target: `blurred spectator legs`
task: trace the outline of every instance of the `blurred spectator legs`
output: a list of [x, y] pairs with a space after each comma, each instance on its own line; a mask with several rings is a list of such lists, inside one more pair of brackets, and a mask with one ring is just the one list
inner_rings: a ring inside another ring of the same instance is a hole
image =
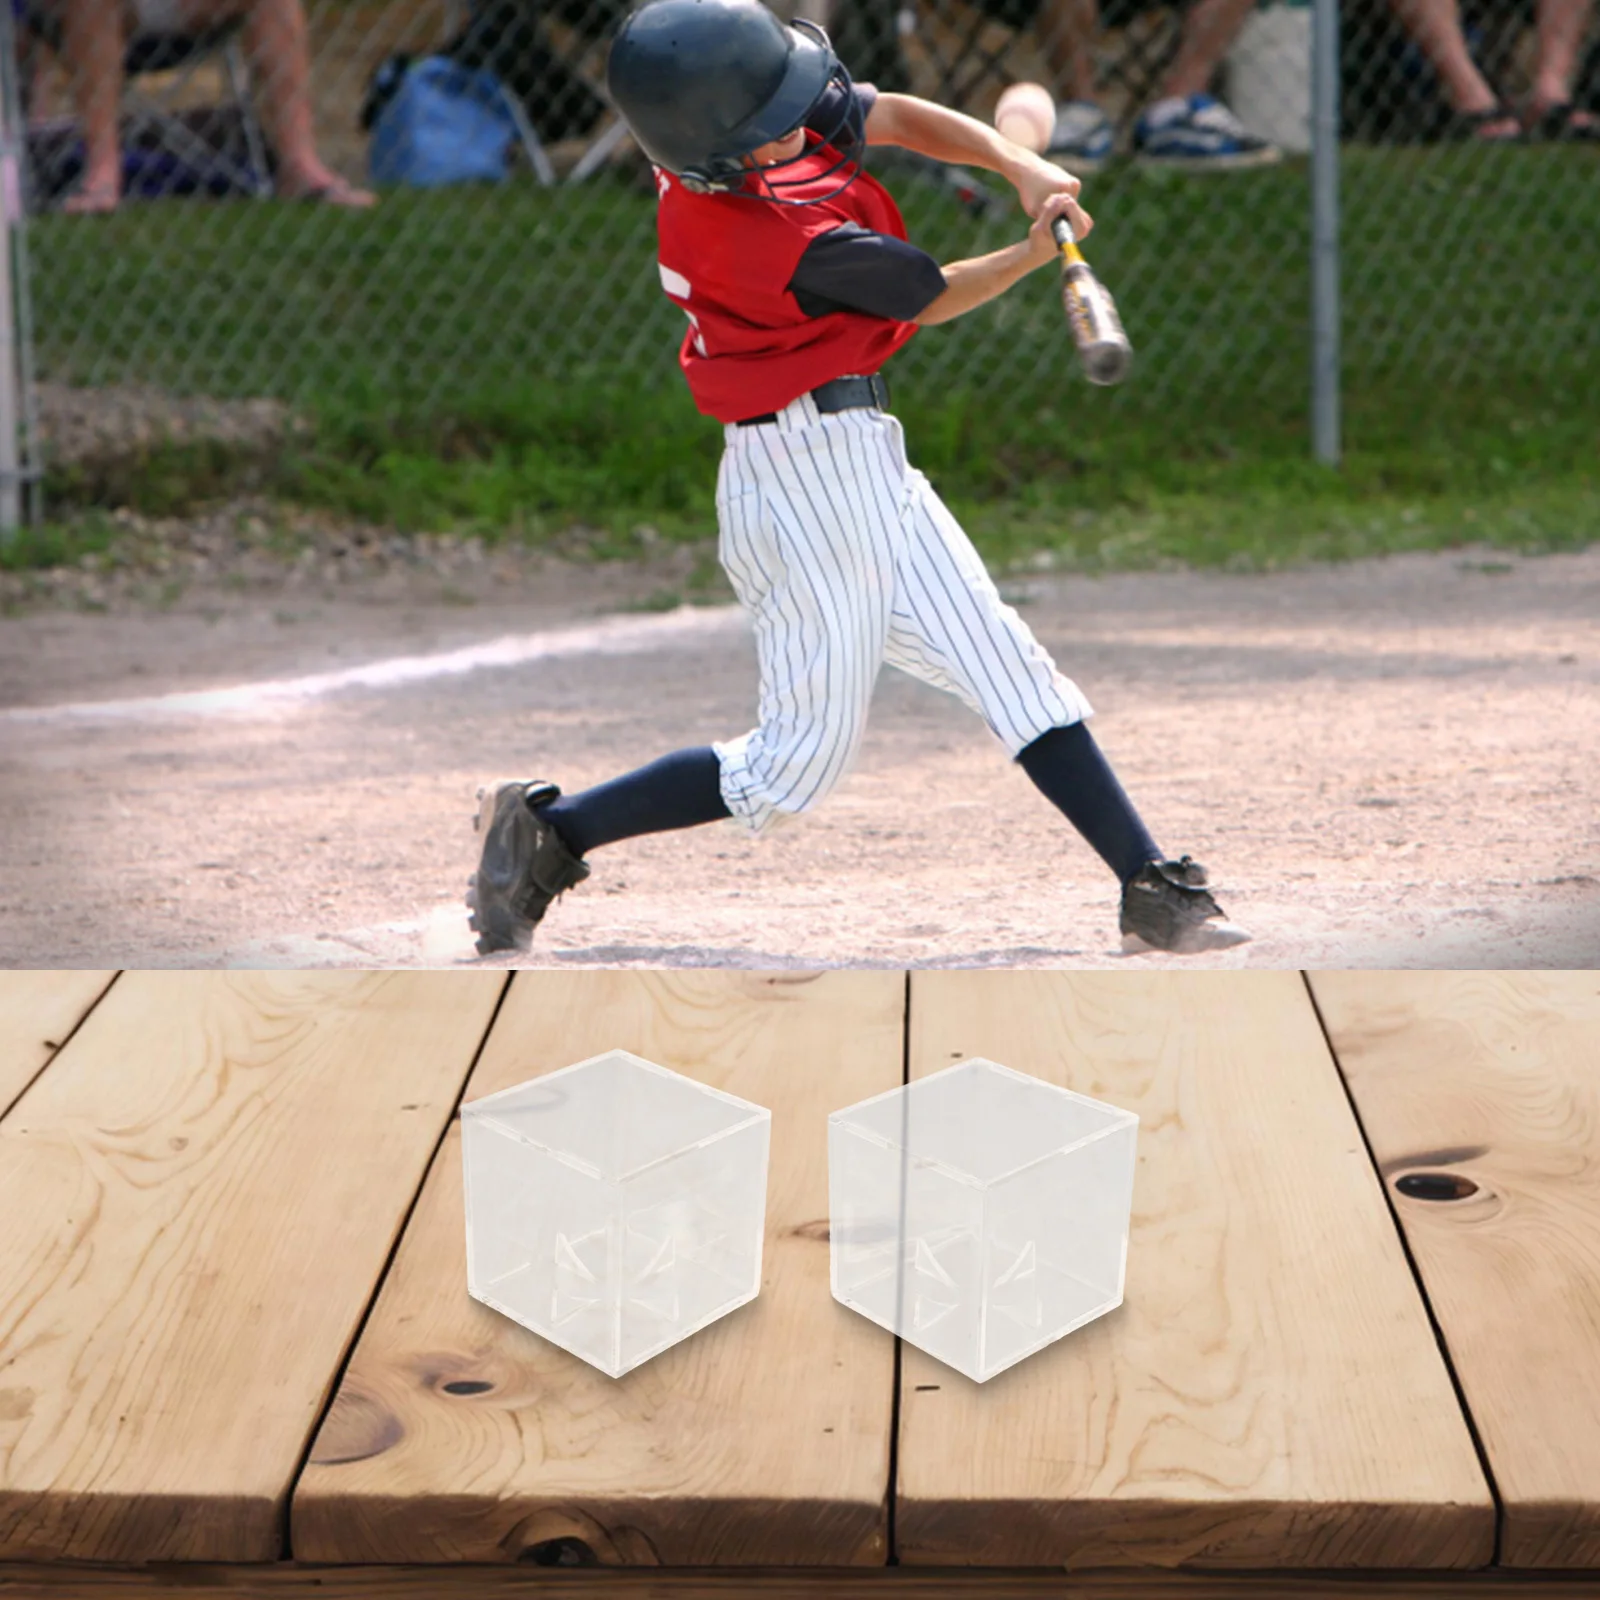
[[1471, 56], [1462, 25], [1458, 0], [1394, 0], [1397, 14], [1438, 74], [1446, 96], [1465, 128], [1475, 137], [1490, 143], [1520, 140], [1526, 127], [1548, 136], [1594, 138], [1600, 134], [1600, 121], [1588, 112], [1570, 106], [1579, 53], [1586, 33], [1592, 0], [1537, 0], [1537, 65], [1531, 97], [1522, 120], [1503, 104]]
[[[1198, 0], [1184, 12], [1178, 52], [1164, 74], [1155, 99], [1135, 125], [1135, 145], [1143, 159], [1196, 169], [1228, 169], [1269, 164], [1280, 157], [1271, 143], [1251, 135], [1226, 108], [1208, 90], [1225, 55], [1257, 0]], [[1099, 104], [1093, 45], [1099, 31], [1098, 0], [1043, 0], [1038, 20], [1039, 43], [1059, 87], [1071, 98], [1061, 109], [1051, 151], [1070, 166], [1074, 160], [1089, 170], [1111, 153], [1112, 129]]]
[[1600, 120], [1590, 111], [1573, 108], [1572, 101], [1580, 54], [1587, 34], [1593, 0], [1541, 0], [1538, 10], [1538, 64], [1527, 116], [1529, 128], [1545, 136], [1575, 137], [1590, 141], [1600, 137]]
[[245, 42], [261, 99], [261, 115], [277, 156], [276, 190], [284, 198], [316, 198], [331, 204], [362, 207], [373, 204], [373, 195], [354, 188], [319, 158], [314, 138], [310, 85], [311, 52], [306, 18], [300, 0], [256, 0], [243, 7], [235, 0], [185, 0], [189, 25], [212, 26], [243, 14]]
[[1199, 0], [1186, 11], [1179, 50], [1160, 91], [1162, 98], [1186, 97], [1206, 93], [1223, 58], [1257, 0]]
[[280, 197], [311, 198], [342, 206], [369, 206], [375, 197], [351, 185], [321, 161], [314, 142], [310, 93], [310, 47], [305, 15], [300, 0], [170, 0], [163, 6], [147, 8], [98, 0], [57, 0], [63, 61], [71, 81], [87, 155], [81, 190], [66, 201], [67, 210], [80, 213], [113, 211], [121, 200], [122, 184], [119, 114], [130, 29], [152, 20], [152, 11], [193, 36], [240, 20], [266, 127], [277, 155], [276, 185]]
[[108, 5], [91, 0], [61, 0], [61, 51], [69, 75], [87, 153], [81, 190], [66, 201], [66, 210], [79, 213], [113, 211], [121, 199], [122, 181], [119, 117], [126, 45], [125, 16], [120, 4]]
[[1515, 116], [1503, 105], [1472, 58], [1461, 23], [1458, 0], [1395, 0], [1396, 13], [1437, 73], [1451, 107], [1474, 136], [1490, 143], [1519, 139], [1522, 127]]
[[[1185, 11], [1180, 47], [1161, 84], [1159, 98], [1186, 97], [1206, 92], [1227, 49], [1257, 0], [1199, 0]], [[1059, 84], [1076, 100], [1094, 100], [1097, 92], [1093, 45], [1099, 26], [1097, 0], [1044, 0], [1039, 17], [1040, 46]]]

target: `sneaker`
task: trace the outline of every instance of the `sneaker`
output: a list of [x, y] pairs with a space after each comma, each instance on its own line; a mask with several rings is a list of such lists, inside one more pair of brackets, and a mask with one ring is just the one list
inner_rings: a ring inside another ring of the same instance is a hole
[[477, 935], [476, 947], [479, 955], [530, 947], [533, 931], [555, 898], [589, 876], [591, 869], [571, 852], [554, 827], [541, 817], [538, 810], [561, 795], [558, 786], [544, 781], [511, 781], [478, 791], [479, 809], [474, 825], [483, 838], [479, 867], [469, 882], [466, 899], [470, 926]]
[[1183, 98], [1167, 98], [1146, 109], [1135, 127], [1134, 143], [1140, 162], [1185, 170], [1234, 170], [1267, 166], [1281, 161], [1281, 151], [1270, 142], [1249, 133], [1231, 110], [1210, 95], [1198, 94]]
[[1114, 132], [1108, 116], [1098, 105], [1088, 101], [1070, 101], [1059, 107], [1053, 132], [1044, 156], [1060, 163], [1076, 173], [1091, 173], [1097, 171], [1111, 155], [1114, 143]]
[[1125, 954], [1157, 950], [1189, 955], [1227, 948], [1250, 940], [1249, 932], [1229, 921], [1207, 888], [1206, 869], [1186, 855], [1177, 861], [1150, 862], [1124, 887], [1119, 920]]

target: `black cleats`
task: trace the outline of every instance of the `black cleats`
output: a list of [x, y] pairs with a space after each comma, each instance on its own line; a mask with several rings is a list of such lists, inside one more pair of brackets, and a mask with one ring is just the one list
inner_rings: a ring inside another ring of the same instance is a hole
[[1208, 890], [1205, 869], [1186, 855], [1177, 861], [1150, 862], [1124, 886], [1119, 921], [1124, 951], [1130, 954], [1156, 950], [1182, 954], [1193, 954], [1223, 949], [1248, 941], [1252, 935], [1228, 919]]
[[470, 926], [475, 933], [478, 955], [530, 947], [533, 931], [555, 898], [588, 877], [591, 869], [571, 852], [552, 825], [542, 819], [538, 809], [560, 796], [559, 787], [543, 780], [503, 782], [479, 791], [479, 809], [474, 826], [482, 836], [480, 862], [466, 892]]

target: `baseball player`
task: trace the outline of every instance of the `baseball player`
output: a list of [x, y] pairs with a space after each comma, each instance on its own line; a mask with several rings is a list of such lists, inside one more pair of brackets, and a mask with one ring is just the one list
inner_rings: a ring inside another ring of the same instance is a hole
[[[1127, 950], [1209, 951], [1249, 938], [1221, 912], [1196, 861], [1167, 858], [1153, 840], [1085, 726], [1092, 708], [998, 593], [968, 538], [907, 455], [879, 368], [923, 326], [944, 322], [992, 299], [1056, 256], [1050, 221], [1066, 213], [1080, 238], [1093, 224], [1077, 204], [1078, 180], [977, 121], [927, 102], [854, 84], [815, 23], [784, 24], [756, 0], [651, 0], [623, 23], [608, 56], [609, 91], [656, 171], [660, 284], [688, 317], [679, 359], [698, 408], [726, 425], [717, 492], [721, 561], [753, 624], [760, 666], [759, 725], [737, 739], [669, 754], [636, 771], [568, 797], [547, 780], [504, 782], [480, 792], [481, 858], [467, 896], [479, 953], [525, 946], [554, 898], [588, 877], [590, 853], [619, 839], [734, 817], [754, 832], [816, 806], [847, 771], [859, 747], [874, 683], [885, 661], [958, 697], [979, 714], [1026, 774], [1101, 856], [1121, 884], [1120, 926]], [[862, 167], [868, 144], [896, 144], [943, 162], [982, 166], [1009, 179], [1033, 222], [1025, 239], [992, 254], [943, 266], [910, 244], [895, 201]]]

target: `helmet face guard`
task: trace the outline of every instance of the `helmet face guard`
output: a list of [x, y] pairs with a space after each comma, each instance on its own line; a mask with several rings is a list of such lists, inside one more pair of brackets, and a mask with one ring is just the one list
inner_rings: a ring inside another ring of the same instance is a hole
[[[701, 163], [677, 174], [686, 188], [695, 193], [733, 193], [779, 205], [808, 206], [836, 198], [860, 175], [866, 146], [864, 120], [859, 111], [850, 74], [833, 51], [827, 34], [817, 23], [798, 18], [789, 26], [809, 48], [826, 58], [827, 76], [796, 117], [791, 116], [794, 106], [783, 107], [781, 97], [722, 142], [723, 147]], [[840, 90], [840, 117], [796, 155], [766, 166], [752, 166], [747, 159], [751, 151], [800, 130], [825, 93], [834, 86]], [[802, 163], [810, 162], [818, 146], [831, 148], [837, 156], [829, 167], [801, 175], [792, 171]], [[837, 175], [839, 180], [824, 192], [799, 200], [784, 192], [815, 185]]]

